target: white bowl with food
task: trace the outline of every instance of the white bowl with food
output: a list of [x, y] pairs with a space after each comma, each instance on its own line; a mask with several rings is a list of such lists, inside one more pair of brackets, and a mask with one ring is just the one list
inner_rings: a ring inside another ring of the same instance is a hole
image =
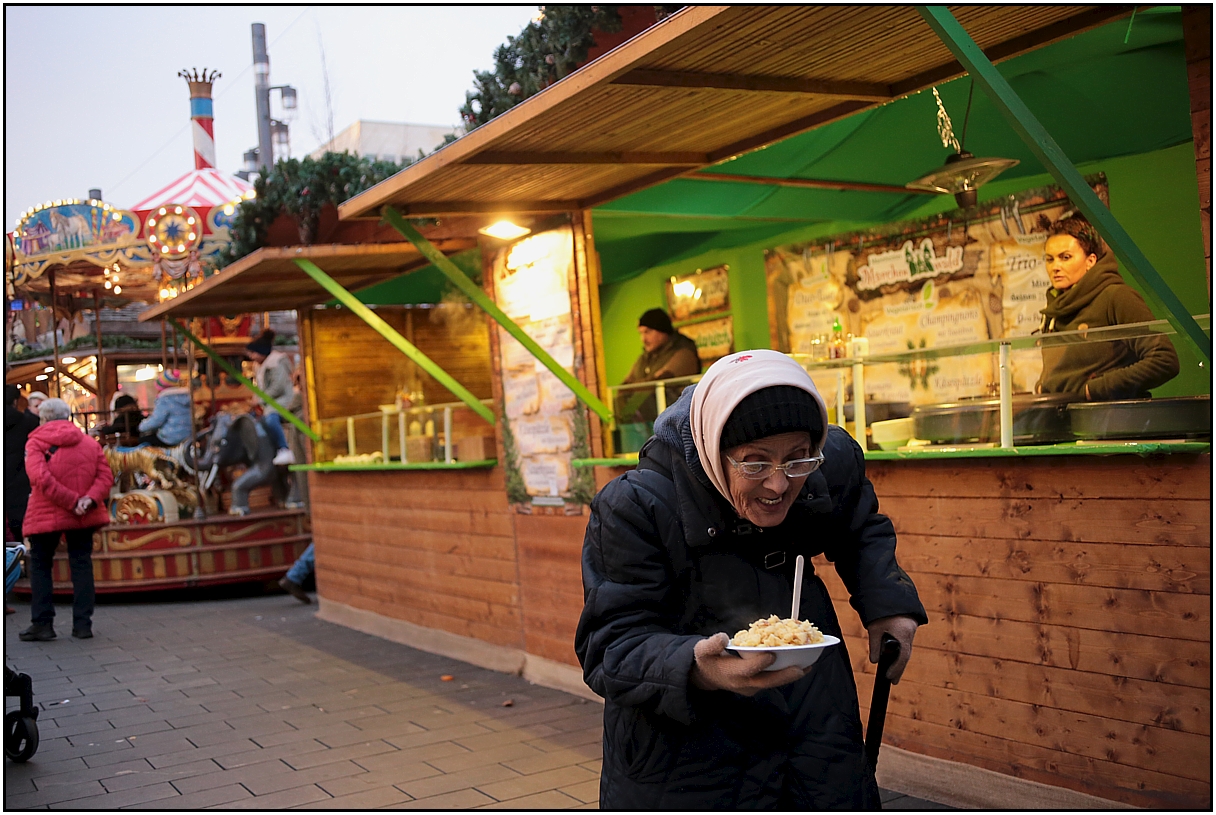
[[776, 671], [792, 666], [808, 668], [816, 662], [826, 649], [840, 643], [839, 638], [821, 633], [816, 626], [806, 621], [790, 619], [782, 620], [773, 615], [750, 624], [750, 628], [737, 632], [726, 648], [740, 654], [753, 653], [772, 653], [775, 661], [764, 671]]

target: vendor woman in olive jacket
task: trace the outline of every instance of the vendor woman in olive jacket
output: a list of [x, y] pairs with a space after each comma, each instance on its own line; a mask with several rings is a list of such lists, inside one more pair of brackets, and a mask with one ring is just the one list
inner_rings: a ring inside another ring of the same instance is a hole
[[[1054, 223], [1042, 216], [1039, 225], [1046, 229], [1045, 262], [1053, 286], [1047, 292], [1041, 327], [1042, 333], [1074, 331], [1149, 321], [1156, 319], [1139, 294], [1122, 280], [1113, 254], [1103, 244], [1095, 229], [1079, 214], [1067, 213]], [[1150, 397], [1149, 391], [1176, 377], [1180, 369], [1178, 357], [1170, 340], [1162, 334], [1129, 339], [1073, 344], [1043, 348], [1043, 368], [1037, 390], [1043, 393], [1080, 393], [1089, 401], [1103, 401]]]

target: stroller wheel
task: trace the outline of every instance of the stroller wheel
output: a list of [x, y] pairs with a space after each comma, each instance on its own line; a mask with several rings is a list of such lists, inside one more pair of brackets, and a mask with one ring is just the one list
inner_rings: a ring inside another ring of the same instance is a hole
[[21, 711], [12, 711], [5, 715], [5, 739], [4, 744], [5, 754], [12, 762], [23, 763], [33, 756], [39, 747], [39, 734], [36, 720], [31, 716], [23, 715]]

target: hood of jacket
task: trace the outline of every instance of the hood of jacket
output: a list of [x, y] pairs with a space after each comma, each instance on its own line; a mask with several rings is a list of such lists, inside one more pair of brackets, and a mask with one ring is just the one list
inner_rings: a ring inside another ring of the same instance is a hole
[[157, 399], [184, 400], [188, 402], [189, 398], [189, 392], [187, 388], [181, 386], [164, 389], [157, 395]]
[[1117, 261], [1112, 251], [1108, 251], [1078, 282], [1068, 289], [1061, 291], [1051, 287], [1046, 293], [1047, 305], [1041, 312], [1044, 316], [1044, 327], [1049, 330], [1052, 322], [1067, 323], [1071, 317], [1089, 305], [1107, 288], [1114, 285], [1126, 285], [1118, 270]]
[[41, 425], [30, 433], [30, 439], [37, 439], [51, 445], [62, 447], [70, 447], [78, 444], [87, 437], [71, 420], [54, 420]]

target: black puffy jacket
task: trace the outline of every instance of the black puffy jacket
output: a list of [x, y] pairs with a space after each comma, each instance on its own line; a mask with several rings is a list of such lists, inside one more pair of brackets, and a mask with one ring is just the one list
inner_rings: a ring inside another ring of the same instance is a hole
[[799, 613], [827, 634], [842, 635], [827, 590], [808, 561], [823, 552], [834, 563], [864, 624], [885, 616], [906, 615], [927, 623], [913, 583], [896, 562], [894, 527], [880, 514], [858, 445], [839, 427], [830, 427], [822, 468], [810, 476], [784, 523], [762, 530], [741, 519], [710, 484], [699, 464], [687, 424], [689, 391], [656, 424], [656, 434], [641, 451], [638, 468], [610, 482], [594, 499], [583, 550], [584, 607], [574, 642], [588, 685], [606, 699], [600, 805], [603, 809], [878, 808], [877, 786], [865, 760], [856, 688], [844, 643], [829, 649], [806, 678], [748, 697], [725, 691], [703, 691], [689, 684], [695, 642], [718, 631], [733, 634], [761, 616], [789, 614], [795, 557], [802, 553], [809, 563]]

